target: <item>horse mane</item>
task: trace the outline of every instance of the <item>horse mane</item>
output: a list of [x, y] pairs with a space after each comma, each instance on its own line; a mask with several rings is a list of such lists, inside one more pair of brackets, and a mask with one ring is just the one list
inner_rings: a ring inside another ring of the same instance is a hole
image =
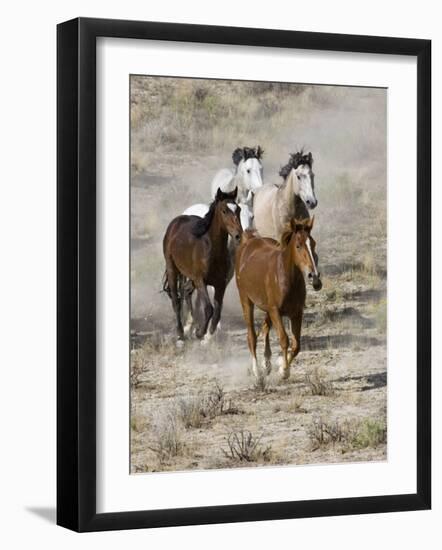
[[208, 211], [204, 217], [197, 220], [194, 224], [192, 228], [192, 234], [196, 237], [200, 237], [204, 235], [209, 229], [213, 219], [217, 202], [216, 198], [210, 205]]
[[232, 156], [233, 163], [237, 166], [242, 160], [246, 161], [250, 158], [255, 158], [259, 160], [263, 157], [264, 151], [262, 147], [259, 145], [256, 147], [238, 147], [233, 151]]
[[306, 165], [312, 168], [313, 160], [311, 152], [310, 151], [307, 155], [302, 148], [301, 150], [295, 153], [291, 153], [288, 163], [280, 169], [279, 174], [285, 180], [290, 173], [292, 169], [296, 169], [301, 165]]
[[213, 220], [214, 215], [216, 207], [218, 203], [224, 200], [230, 200], [234, 203], [237, 193], [237, 189], [229, 193], [224, 193], [219, 188], [215, 198], [210, 205], [208, 211], [204, 217], [199, 219], [195, 221], [191, 230], [192, 234], [196, 237], [202, 237], [209, 229]]

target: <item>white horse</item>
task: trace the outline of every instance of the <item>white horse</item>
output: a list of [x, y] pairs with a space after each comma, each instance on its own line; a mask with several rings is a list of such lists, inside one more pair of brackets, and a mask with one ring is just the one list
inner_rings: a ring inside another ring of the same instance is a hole
[[[226, 193], [238, 188], [237, 201], [241, 209], [240, 217], [243, 229], [251, 229], [253, 222], [253, 196], [263, 185], [263, 169], [261, 161], [264, 151], [259, 145], [255, 148], [245, 147], [235, 149], [232, 155], [232, 159], [235, 166], [234, 171], [226, 168], [217, 172], [212, 181], [211, 186], [211, 191], [212, 199], [216, 194], [218, 189]], [[185, 210], [182, 214], [204, 217], [209, 208], [209, 204], [199, 203], [193, 205]]]
[[263, 186], [263, 169], [261, 161], [264, 151], [259, 145], [255, 148], [245, 147], [235, 149], [232, 155], [232, 159], [235, 166], [233, 170], [229, 169], [222, 169], [214, 176], [211, 186], [211, 193], [214, 198], [219, 187], [224, 192], [229, 192], [238, 187], [237, 203], [245, 202], [249, 192], [254, 193]]
[[261, 237], [268, 237], [279, 241], [285, 226], [292, 218], [303, 219], [310, 217], [309, 211], [315, 208], [318, 203], [314, 190], [314, 175], [312, 170], [313, 160], [311, 152], [305, 155], [302, 151], [291, 155], [288, 163], [278, 172], [284, 179], [282, 185], [266, 184], [255, 193], [253, 209], [255, 227]]

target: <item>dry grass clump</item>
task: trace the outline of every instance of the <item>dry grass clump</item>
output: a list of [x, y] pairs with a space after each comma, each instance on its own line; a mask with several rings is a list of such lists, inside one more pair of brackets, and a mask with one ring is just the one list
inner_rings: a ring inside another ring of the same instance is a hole
[[234, 406], [232, 400], [227, 400], [226, 395], [222, 387], [216, 382], [214, 388], [206, 395], [201, 395], [183, 398], [178, 401], [177, 411], [178, 417], [186, 429], [191, 428], [200, 428], [204, 423], [209, 421], [218, 416], [230, 414], [239, 414], [240, 412], [238, 408]]
[[376, 305], [374, 309], [375, 318], [375, 322], [378, 329], [382, 334], [385, 334], [387, 327], [387, 303], [386, 299], [382, 299]]
[[155, 453], [160, 464], [174, 457], [183, 456], [185, 447], [183, 439], [182, 429], [173, 411], [167, 410], [158, 414], [153, 423], [152, 438], [150, 445], [146, 445], [148, 449]]
[[316, 367], [313, 371], [305, 374], [304, 381], [308, 389], [313, 396], [334, 396], [336, 392], [332, 382], [325, 378], [325, 375], [321, 368]]
[[304, 396], [300, 394], [295, 394], [283, 408], [284, 411], [288, 413], [302, 413], [307, 411], [304, 407], [303, 409], [304, 400]]
[[146, 418], [133, 412], [131, 415], [130, 422], [131, 430], [135, 432], [142, 432], [146, 430], [149, 424]]
[[357, 449], [360, 449], [370, 447], [376, 447], [387, 442], [387, 427], [385, 422], [377, 419], [366, 418], [359, 423], [357, 430], [352, 439], [352, 446]]
[[387, 439], [387, 428], [384, 420], [366, 418], [358, 422], [342, 421], [338, 420], [330, 421], [326, 421], [321, 417], [314, 419], [308, 431], [308, 435], [312, 445], [312, 451], [316, 450], [323, 447], [339, 445], [343, 453], [354, 449], [373, 448], [386, 443]]
[[263, 434], [256, 436], [248, 430], [241, 429], [243, 430], [232, 432], [226, 438], [228, 449], [221, 449], [225, 457], [229, 458], [230, 460], [244, 462], [255, 462], [261, 460], [267, 461], [271, 454], [271, 446], [263, 447], [261, 441]]
[[144, 354], [141, 350], [133, 350], [131, 354], [130, 363], [130, 375], [131, 387], [136, 388], [140, 385], [140, 378], [143, 373], [147, 370], [148, 363]]
[[172, 339], [166, 335], [157, 334], [143, 343], [142, 347], [132, 350], [130, 358], [130, 373], [131, 387], [135, 389], [139, 388], [143, 383], [143, 375], [151, 369], [156, 369], [160, 366], [168, 366], [173, 364], [181, 354], [181, 350], [177, 348]]

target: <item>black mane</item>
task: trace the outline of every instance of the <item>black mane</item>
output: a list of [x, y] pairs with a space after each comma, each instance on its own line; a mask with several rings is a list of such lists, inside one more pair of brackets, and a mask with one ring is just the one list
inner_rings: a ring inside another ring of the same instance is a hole
[[212, 202], [209, 207], [209, 209], [204, 218], [199, 218], [194, 224], [191, 230], [192, 234], [196, 237], [200, 237], [204, 235], [209, 229], [213, 220], [217, 203], [218, 203], [224, 200], [227, 200], [234, 203], [237, 195], [237, 187], [233, 192], [225, 193], [218, 189], [215, 199]]
[[255, 158], [259, 160], [263, 157], [264, 151], [259, 144], [257, 147], [240, 147], [234, 150], [232, 154], [232, 159], [234, 163], [237, 167], [241, 160], [246, 160], [250, 158]]
[[292, 169], [296, 169], [301, 165], [306, 165], [312, 168], [313, 160], [311, 152], [304, 154], [304, 152], [301, 148], [301, 151], [294, 153], [290, 154], [290, 157], [288, 163], [280, 169], [279, 174], [285, 180], [290, 173]]

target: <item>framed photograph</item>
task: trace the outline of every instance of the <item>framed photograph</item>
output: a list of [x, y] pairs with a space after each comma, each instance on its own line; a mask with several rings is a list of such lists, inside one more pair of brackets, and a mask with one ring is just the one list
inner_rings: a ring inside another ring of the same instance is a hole
[[431, 505], [430, 297], [431, 211], [431, 43], [427, 40], [81, 18], [58, 25], [58, 364], [57, 407], [58, 419], [57, 524], [78, 532], [429, 509]]

